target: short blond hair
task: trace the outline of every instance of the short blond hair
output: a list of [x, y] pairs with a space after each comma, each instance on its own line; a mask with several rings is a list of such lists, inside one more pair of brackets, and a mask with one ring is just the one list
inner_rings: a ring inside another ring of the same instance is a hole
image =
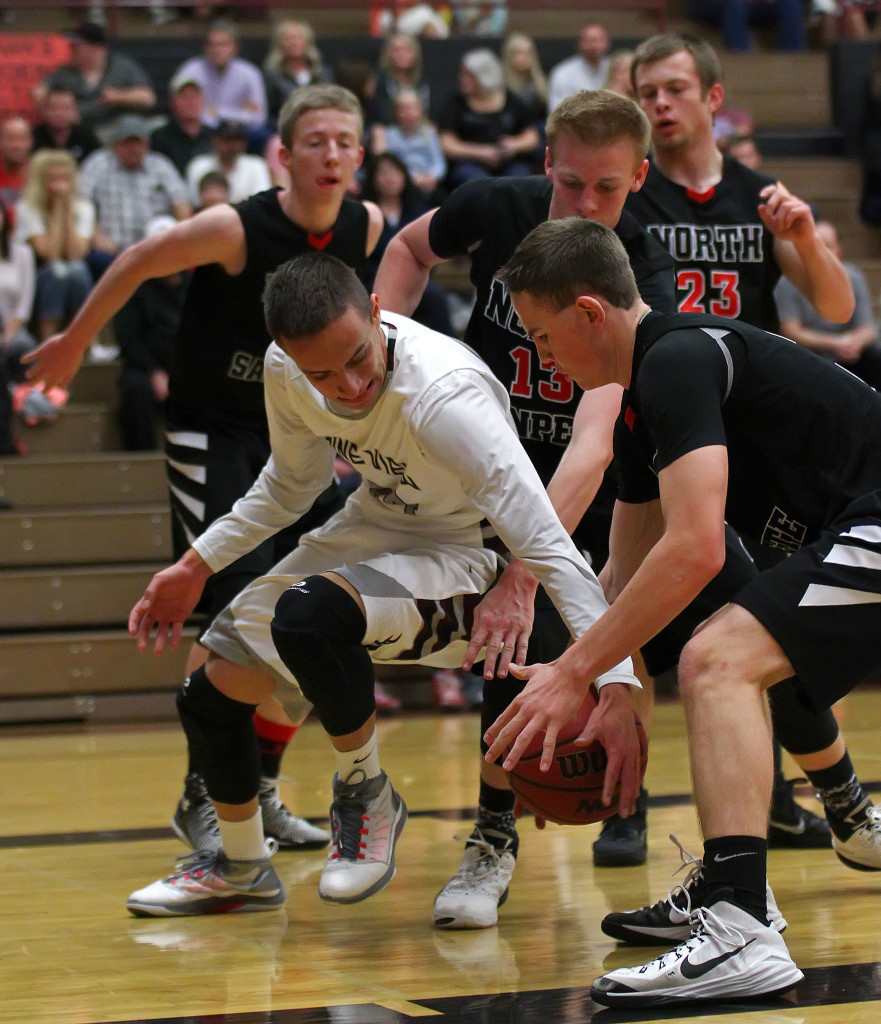
[[363, 133], [363, 111], [359, 100], [351, 91], [335, 84], [316, 84], [301, 87], [294, 90], [282, 107], [278, 120], [278, 133], [283, 145], [290, 147], [296, 123], [305, 113], [316, 110], [334, 109], [353, 114], [358, 120], [359, 139]]
[[602, 147], [626, 138], [632, 142], [637, 155], [637, 162], [641, 162], [648, 155], [651, 139], [651, 125], [646, 116], [632, 99], [607, 90], [583, 90], [563, 99], [549, 115], [546, 126], [547, 142], [552, 158], [556, 141], [562, 133], [586, 145]]

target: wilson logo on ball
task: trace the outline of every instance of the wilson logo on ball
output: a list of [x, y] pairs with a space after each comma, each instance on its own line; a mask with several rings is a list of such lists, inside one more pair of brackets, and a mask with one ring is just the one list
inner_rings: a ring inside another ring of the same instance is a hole
[[581, 778], [594, 774], [600, 774], [605, 771], [608, 761], [607, 756], [604, 749], [600, 747], [556, 756], [556, 761], [562, 778], [567, 779]]

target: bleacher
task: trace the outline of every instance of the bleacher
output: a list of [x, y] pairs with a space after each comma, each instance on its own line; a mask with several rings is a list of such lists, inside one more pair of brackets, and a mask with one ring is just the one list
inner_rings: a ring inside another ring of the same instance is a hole
[[[29, 452], [22, 458], [0, 459], [0, 497], [13, 505], [0, 513], [0, 722], [115, 716], [171, 714], [188, 642], [160, 659], [139, 656], [126, 632], [127, 613], [154, 572], [169, 561], [172, 548], [162, 454], [131, 455], [120, 452], [115, 415], [116, 367], [87, 364], [80, 373], [58, 423], [40, 428], [17, 428]], [[846, 254], [866, 271], [874, 296], [881, 294], [881, 242], [877, 231], [860, 223], [856, 210], [861, 182], [857, 140], [860, 88], [876, 44], [851, 43], [829, 52], [779, 55], [769, 51], [724, 56], [728, 105], [750, 110], [756, 120], [760, 145], [768, 157], [766, 168], [838, 225]], [[511, 3], [511, 27], [534, 33], [546, 68], [571, 53], [573, 36], [588, 16], [604, 20], [618, 45], [630, 44], [656, 31], [658, 12], [645, 5], [609, 12], [597, 5], [525, 4]], [[175, 67], [201, 48], [201, 28], [187, 19], [152, 28], [141, 10], [131, 5], [118, 8], [120, 44], [146, 67], [161, 93]], [[313, 21], [327, 63], [343, 58], [374, 61], [380, 42], [361, 32], [365, 5], [330, 3], [320, 7], [297, 7], [295, 15]], [[460, 55], [474, 40], [426, 40], [426, 65], [435, 97], [455, 82]], [[67, 9], [0, 1], [7, 31], [60, 28], [70, 16]], [[259, 62], [266, 51], [267, 15], [244, 23], [243, 55]], [[694, 29], [684, 18], [684, 3], [669, 3], [672, 29]]]

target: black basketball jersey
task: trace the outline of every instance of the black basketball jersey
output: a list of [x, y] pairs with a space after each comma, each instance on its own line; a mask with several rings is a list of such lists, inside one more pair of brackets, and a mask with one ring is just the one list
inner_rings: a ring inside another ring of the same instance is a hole
[[262, 294], [267, 274], [295, 256], [314, 250], [329, 252], [356, 268], [365, 261], [369, 215], [361, 202], [345, 197], [334, 226], [323, 236], [314, 236], [287, 217], [279, 204], [277, 188], [258, 193], [233, 206], [242, 221], [247, 253], [245, 267], [239, 275], [229, 275], [218, 263], [208, 264], [194, 270], [183, 308], [169, 384], [169, 408], [190, 420], [197, 417], [208, 428], [267, 430], [263, 391], [263, 359], [270, 340], [264, 321]]
[[777, 331], [779, 324], [773, 290], [781, 273], [773, 254], [773, 236], [758, 218], [759, 192], [775, 180], [750, 169], [731, 158], [724, 158], [721, 182], [702, 194], [670, 181], [651, 163], [643, 188], [629, 195], [625, 207], [676, 260], [677, 308], [680, 312], [701, 313], [737, 318], [766, 330]]
[[[573, 416], [583, 391], [551, 366], [541, 366], [535, 347], [525, 333], [504, 285], [494, 276], [530, 230], [548, 219], [552, 190], [551, 182], [542, 176], [482, 179], [461, 186], [443, 203], [430, 222], [429, 243], [436, 255], [446, 258], [466, 254], [471, 256], [471, 279], [477, 291], [476, 303], [465, 336], [466, 342], [487, 362], [496, 377], [506, 386], [511, 398], [511, 408], [522, 444], [546, 486], [557, 467], [572, 433]], [[674, 308], [672, 260], [625, 212], [615, 230], [628, 253], [642, 298], [654, 308], [670, 311]]]
[[658, 473], [685, 454], [705, 446], [726, 445], [730, 470], [725, 519], [738, 531], [763, 545], [789, 552], [809, 543], [855, 499], [881, 489], [881, 396], [847, 370], [787, 340], [746, 324], [714, 316], [648, 313], [637, 328], [631, 381], [614, 434], [620, 500], [637, 503], [659, 498]]

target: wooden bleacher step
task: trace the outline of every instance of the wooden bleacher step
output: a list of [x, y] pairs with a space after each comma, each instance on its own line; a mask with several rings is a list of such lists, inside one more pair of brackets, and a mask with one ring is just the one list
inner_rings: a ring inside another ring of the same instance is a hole
[[0, 459], [0, 498], [12, 503], [14, 508], [54, 508], [61, 504], [67, 507], [90, 505], [137, 504], [159, 504], [167, 498], [164, 458], [160, 453], [105, 453], [33, 455], [22, 458]]

